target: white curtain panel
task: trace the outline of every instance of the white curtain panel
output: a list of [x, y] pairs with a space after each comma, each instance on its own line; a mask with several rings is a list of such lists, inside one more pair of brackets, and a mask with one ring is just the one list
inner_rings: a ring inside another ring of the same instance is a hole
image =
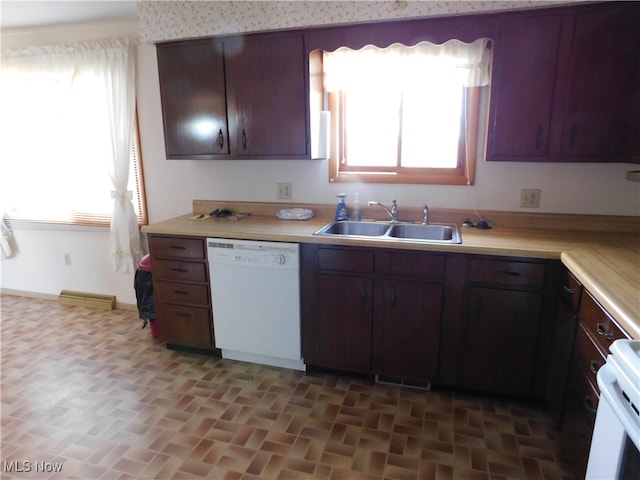
[[[55, 204], [66, 203], [66, 209], [92, 212], [86, 190], [101, 182], [84, 182], [81, 176], [84, 167], [100, 170], [87, 159], [104, 159], [112, 187], [113, 211], [110, 229], [111, 239], [110, 263], [115, 271], [126, 273], [134, 271], [141, 256], [140, 235], [132, 200], [132, 193], [128, 188], [131, 148], [134, 131], [135, 105], [135, 62], [137, 39], [120, 38], [2, 51], [2, 81], [4, 99], [9, 104], [12, 93], [20, 101], [30, 103], [21, 109], [19, 102], [12, 110], [17, 125], [27, 125], [44, 135], [50, 131], [52, 138], [41, 139], [50, 149], [42, 151], [33, 149], [34, 161], [49, 157], [54, 163], [44, 180], [43, 191], [56, 185], [49, 185], [62, 175], [74, 179], [63, 188], [58, 187], [60, 199], [55, 198]], [[5, 118], [5, 127], [12, 129], [11, 118]], [[30, 75], [12, 77], [11, 72], [26, 73]], [[108, 186], [104, 192], [106, 201], [109, 197]], [[16, 118], [25, 111], [28, 118]], [[26, 164], [30, 158], [22, 158], [20, 163]], [[16, 139], [21, 131], [14, 131]], [[39, 108], [45, 105], [48, 111]], [[104, 185], [110, 182], [105, 178]], [[45, 96], [39, 101], [40, 94]]]
[[108, 165], [108, 170], [114, 189], [111, 193], [114, 203], [113, 215], [110, 227], [111, 241], [110, 262], [115, 271], [127, 273], [134, 271], [137, 263], [141, 257], [140, 238], [136, 217], [132, 202], [132, 192], [127, 189], [130, 167], [130, 154], [134, 131], [135, 107], [135, 50], [136, 42], [130, 39], [107, 41], [103, 48], [96, 51], [97, 56], [101, 59], [99, 63], [102, 68], [109, 115], [112, 153], [109, 157], [113, 160]]

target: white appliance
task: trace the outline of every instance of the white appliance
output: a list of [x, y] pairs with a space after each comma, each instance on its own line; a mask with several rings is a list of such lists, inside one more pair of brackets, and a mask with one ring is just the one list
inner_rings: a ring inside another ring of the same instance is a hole
[[610, 347], [611, 354], [607, 358], [607, 362], [598, 370], [597, 379], [600, 390], [600, 396], [587, 468], [586, 479], [593, 480], [614, 480], [632, 478], [636, 480], [640, 477], [640, 340], [617, 340]]
[[301, 352], [299, 265], [299, 244], [207, 238], [216, 347], [221, 349], [223, 358], [238, 360], [305, 371]]

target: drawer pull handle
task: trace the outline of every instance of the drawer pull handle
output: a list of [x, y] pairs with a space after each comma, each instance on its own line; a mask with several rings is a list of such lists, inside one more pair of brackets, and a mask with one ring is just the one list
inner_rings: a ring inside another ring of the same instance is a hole
[[186, 250], [186, 247], [179, 245], [172, 245], [168, 247], [171, 249], [178, 250]]
[[603, 324], [599, 323], [598, 322], [596, 328], [598, 335], [602, 336], [609, 341], [613, 341], [613, 334], [607, 331], [606, 330]]
[[223, 129], [220, 129], [218, 135], [218, 142], [217, 142], [220, 149], [222, 149], [224, 145], [224, 136], [222, 130]]
[[174, 294], [184, 296], [188, 296], [190, 293], [187, 291], [178, 290], [174, 290]]
[[187, 273], [188, 271], [187, 269], [183, 268], [171, 268], [171, 271], [176, 272], [183, 273]]
[[600, 364], [597, 361], [593, 360], [590, 363], [590, 369], [592, 373], [597, 373], [598, 369], [600, 368]]
[[183, 318], [191, 318], [192, 316], [191, 314], [180, 312], [176, 312], [175, 315], [176, 317]]
[[594, 415], [597, 411], [597, 409], [594, 405], [592, 399], [588, 396], [586, 396], [584, 400], [584, 405], [588, 412]]
[[498, 275], [508, 276], [512, 277], [516, 277], [521, 275], [521, 273], [512, 271], [504, 270], [495, 270], [494, 273], [496, 273]]
[[569, 294], [571, 295], [575, 293], [575, 290], [567, 285], [564, 285], [563, 288], [564, 292]]

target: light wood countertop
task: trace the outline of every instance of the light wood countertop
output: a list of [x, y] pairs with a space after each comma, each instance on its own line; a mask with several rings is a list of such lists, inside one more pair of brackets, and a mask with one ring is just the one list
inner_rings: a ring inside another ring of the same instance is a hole
[[304, 243], [324, 243], [338, 245], [354, 245], [412, 250], [522, 257], [560, 260], [633, 338], [640, 339], [640, 237], [637, 232], [606, 232], [553, 229], [496, 227], [490, 230], [481, 230], [474, 228], [461, 227], [462, 245], [430, 244], [402, 241], [386, 238], [359, 239], [313, 236], [314, 232], [331, 220], [331, 214], [323, 210], [320, 215], [305, 221], [281, 220], [273, 215], [253, 215], [237, 220], [210, 217], [203, 220], [192, 220], [190, 214], [143, 227], [144, 233]]

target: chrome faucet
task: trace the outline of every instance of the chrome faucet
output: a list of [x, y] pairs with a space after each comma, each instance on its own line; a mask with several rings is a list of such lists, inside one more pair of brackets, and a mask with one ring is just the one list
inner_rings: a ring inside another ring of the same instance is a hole
[[391, 209], [387, 208], [386, 206], [379, 202], [375, 201], [368, 201], [368, 205], [370, 206], [377, 205], [382, 207], [388, 213], [391, 218], [391, 222], [393, 223], [397, 223], [398, 221], [398, 212], [397, 203], [395, 199], [392, 200], [392, 205]]
[[423, 211], [423, 225], [428, 225], [428, 207], [425, 203]]

